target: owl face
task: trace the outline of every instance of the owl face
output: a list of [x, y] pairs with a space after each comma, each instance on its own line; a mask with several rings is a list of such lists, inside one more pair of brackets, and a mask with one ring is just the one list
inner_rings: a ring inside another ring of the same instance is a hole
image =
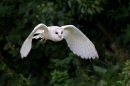
[[63, 38], [64, 30], [60, 28], [57, 28], [53, 30], [52, 36], [55, 42], [56, 41], [61, 41], [64, 37]]

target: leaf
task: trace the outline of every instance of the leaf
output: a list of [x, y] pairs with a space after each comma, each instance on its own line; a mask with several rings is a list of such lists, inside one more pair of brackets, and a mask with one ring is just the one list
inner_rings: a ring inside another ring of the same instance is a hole
[[51, 11], [52, 13], [53, 9], [52, 7], [51, 7], [49, 7], [49, 11]]
[[70, 8], [71, 6], [71, 0], [68, 0], [68, 4]]
[[93, 15], [93, 13], [91, 9], [89, 7], [87, 10], [89, 14]]
[[100, 80], [97, 86], [106, 86], [107, 84], [108, 83], [104, 80]]
[[81, 9], [81, 13], [84, 13], [85, 12], [83, 6]]
[[114, 65], [116, 66], [113, 66], [108, 69], [109, 73], [112, 73], [110, 74], [117, 72], [118, 69], [119, 71], [120, 67], [119, 65]]
[[93, 67], [95, 71], [96, 72], [102, 75], [106, 74], [107, 72], [108, 71], [104, 68], [97, 66], [93, 65]]
[[30, 7], [34, 5], [34, 1], [33, 1], [27, 4], [29, 5], [26, 6]]

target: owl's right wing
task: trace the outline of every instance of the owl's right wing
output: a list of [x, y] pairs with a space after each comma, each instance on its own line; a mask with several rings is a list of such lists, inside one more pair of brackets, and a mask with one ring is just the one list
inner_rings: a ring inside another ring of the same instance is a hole
[[30, 51], [32, 46], [32, 43], [33, 35], [37, 33], [41, 33], [41, 31], [45, 31], [43, 32], [48, 33], [48, 27], [44, 24], [38, 24], [33, 30], [30, 34], [26, 39], [23, 44], [20, 51], [21, 57], [22, 58], [26, 57]]
[[61, 27], [64, 28], [65, 34], [65, 39], [71, 51], [73, 51], [74, 54], [76, 54], [82, 58], [88, 59], [92, 59], [90, 58], [94, 59], [99, 57], [94, 45], [80, 30], [76, 27], [72, 25], [66, 25]]

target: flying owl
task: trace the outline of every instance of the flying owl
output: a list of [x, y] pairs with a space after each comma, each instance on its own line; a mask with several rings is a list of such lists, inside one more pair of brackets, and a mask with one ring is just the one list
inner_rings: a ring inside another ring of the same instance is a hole
[[94, 45], [78, 28], [73, 25], [65, 25], [60, 27], [58, 26], [51, 26], [47, 27], [46, 25], [41, 23], [42, 24], [38, 24], [26, 39], [23, 44], [20, 51], [21, 57], [22, 58], [27, 57], [27, 56], [31, 49], [32, 45], [32, 39], [36, 39], [41, 38], [41, 42], [45, 43], [47, 39], [48, 40], [56, 41], [60, 41], [64, 39], [65, 39], [68, 45], [68, 46], [73, 53], [81, 57], [81, 58], [90, 59], [94, 59], [99, 57]]

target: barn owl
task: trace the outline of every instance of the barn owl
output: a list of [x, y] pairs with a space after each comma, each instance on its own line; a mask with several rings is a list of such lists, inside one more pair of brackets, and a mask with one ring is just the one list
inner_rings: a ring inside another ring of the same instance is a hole
[[[73, 53], [81, 57], [82, 58], [89, 59], [93, 58], [92, 59], [98, 58], [98, 54], [93, 43], [76, 27], [73, 25], [65, 25], [60, 27], [58, 26], [51, 26], [47, 27], [46, 25], [41, 23], [42, 24], [38, 24], [26, 39], [23, 44], [20, 51], [21, 55], [21, 58], [27, 57], [27, 56], [31, 49], [32, 45], [32, 39], [35, 39], [42, 38], [41, 41], [45, 43], [47, 39], [48, 40], [56, 41], [60, 41], [64, 39], [65, 39], [68, 45], [68, 46]], [[36, 34], [38, 35], [35, 35]]]

